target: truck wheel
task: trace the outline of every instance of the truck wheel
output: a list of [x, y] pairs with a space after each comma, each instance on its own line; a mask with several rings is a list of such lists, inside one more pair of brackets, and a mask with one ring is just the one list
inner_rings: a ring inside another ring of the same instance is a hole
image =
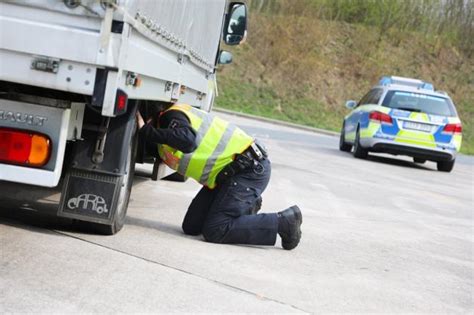
[[360, 132], [358, 127], [354, 143], [354, 149], [353, 153], [354, 157], [364, 159], [368, 156], [368, 150], [363, 148], [360, 144]]
[[343, 124], [340, 135], [339, 147], [340, 151], [346, 152], [350, 152], [352, 148], [352, 145], [348, 144], [350, 143], [345, 142], [345, 123], [343, 123]]
[[451, 161], [443, 161], [437, 162], [437, 167], [438, 171], [449, 172], [451, 172], [453, 168], [455, 163], [455, 159]]
[[126, 172], [122, 179], [122, 186], [120, 189], [115, 216], [112, 225], [101, 225], [100, 230], [102, 234], [109, 235], [113, 235], [120, 231], [124, 225], [130, 197], [133, 181], [135, 168], [136, 150], [138, 139], [137, 135], [138, 134], [134, 133], [130, 142], [127, 161]]

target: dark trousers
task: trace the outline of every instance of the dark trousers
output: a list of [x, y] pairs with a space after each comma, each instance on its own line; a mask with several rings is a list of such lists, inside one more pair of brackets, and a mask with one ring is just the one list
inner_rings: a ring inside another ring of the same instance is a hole
[[247, 169], [218, 184], [216, 188], [212, 190], [206, 187], [202, 188], [193, 200], [185, 216], [182, 226], [184, 233], [191, 235], [198, 235], [202, 233], [206, 241], [215, 243], [265, 245], [275, 245], [278, 226], [277, 213], [250, 215], [250, 211], [255, 205], [257, 200], [265, 189], [269, 181], [271, 172], [271, 165], [269, 159], [263, 159], [257, 167]]

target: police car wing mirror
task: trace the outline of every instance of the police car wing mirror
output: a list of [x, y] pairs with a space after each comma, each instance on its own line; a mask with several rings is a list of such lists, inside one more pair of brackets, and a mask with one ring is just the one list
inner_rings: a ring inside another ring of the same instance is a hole
[[350, 101], [347, 101], [345, 105], [347, 107], [345, 108], [351, 109], [355, 108], [357, 104], [357, 102], [353, 100], [348, 100]]
[[232, 63], [233, 59], [233, 57], [232, 53], [227, 51], [221, 50], [219, 55], [218, 62], [220, 64], [228, 64]]

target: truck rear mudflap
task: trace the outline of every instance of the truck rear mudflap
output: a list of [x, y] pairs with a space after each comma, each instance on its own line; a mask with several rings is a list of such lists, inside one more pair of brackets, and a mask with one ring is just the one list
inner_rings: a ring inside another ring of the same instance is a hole
[[83, 220], [104, 224], [109, 224], [113, 221], [114, 211], [117, 207], [118, 200], [120, 195], [120, 188], [122, 185], [123, 177], [96, 173], [78, 170], [74, 170], [66, 174], [64, 189], [62, 193], [58, 215], [64, 217]]

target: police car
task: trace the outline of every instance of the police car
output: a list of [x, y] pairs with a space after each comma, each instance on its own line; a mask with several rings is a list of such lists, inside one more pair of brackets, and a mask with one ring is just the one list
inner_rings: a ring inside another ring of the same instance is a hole
[[353, 155], [358, 158], [366, 158], [369, 152], [379, 152], [413, 157], [415, 163], [423, 163], [428, 160], [436, 162], [438, 171], [450, 172], [455, 164], [456, 154], [460, 150], [462, 139], [462, 126], [454, 105], [447, 93], [435, 90], [432, 84], [415, 79], [392, 76], [383, 78], [358, 102], [352, 100], [346, 102], [346, 107], [353, 111], [344, 118], [341, 131], [339, 147], [341, 151], [349, 152], [353, 150]]

